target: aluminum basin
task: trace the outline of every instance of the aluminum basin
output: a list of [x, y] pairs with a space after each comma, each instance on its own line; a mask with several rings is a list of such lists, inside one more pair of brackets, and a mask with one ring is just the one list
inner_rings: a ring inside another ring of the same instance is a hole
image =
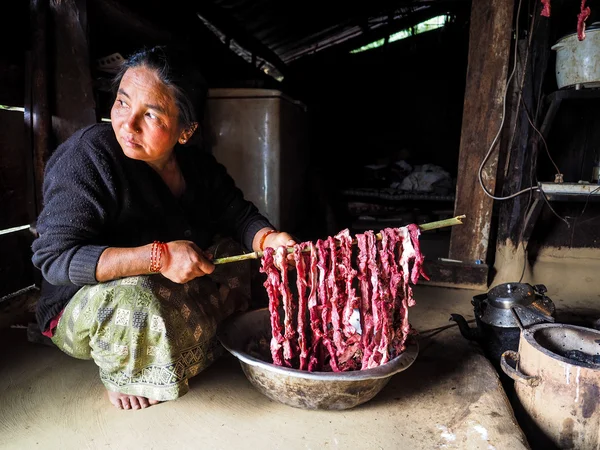
[[268, 307], [233, 316], [224, 323], [218, 333], [218, 339], [224, 347], [239, 360], [244, 373], [253, 386], [270, 399], [295, 407], [305, 409], [340, 410], [352, 408], [370, 400], [388, 383], [393, 375], [405, 370], [412, 365], [418, 354], [418, 344], [412, 335], [407, 342], [407, 348], [401, 355], [379, 367], [358, 371], [338, 372], [311, 372], [281, 367], [254, 357], [246, 352], [246, 346], [250, 339], [261, 336], [271, 337], [270, 317]]

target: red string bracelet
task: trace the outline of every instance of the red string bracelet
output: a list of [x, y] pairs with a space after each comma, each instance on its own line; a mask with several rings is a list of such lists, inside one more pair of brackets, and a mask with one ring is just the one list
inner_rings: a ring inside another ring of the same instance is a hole
[[264, 244], [267, 236], [271, 234], [276, 232], [276, 230], [269, 230], [263, 234], [260, 240], [259, 247], [260, 251], [263, 251], [264, 249]]
[[[162, 242], [158, 241], [154, 241], [151, 248], [151, 252], [150, 265], [149, 269], [151, 273], [156, 273], [160, 272], [161, 266], [161, 257], [164, 250], [166, 253], [166, 244]], [[165, 247], [163, 251], [163, 247]]]

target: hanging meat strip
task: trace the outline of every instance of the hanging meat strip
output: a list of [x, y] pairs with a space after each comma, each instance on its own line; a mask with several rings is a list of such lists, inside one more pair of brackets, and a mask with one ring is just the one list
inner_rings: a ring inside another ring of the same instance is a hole
[[380, 274], [379, 291], [380, 289], [379, 314], [381, 322], [381, 332], [379, 346], [376, 346], [370, 359], [368, 367], [374, 367], [383, 364], [389, 360], [389, 348], [392, 338], [392, 327], [393, 319], [392, 315], [394, 307], [390, 287], [390, 283], [392, 275], [392, 267], [389, 265], [395, 261], [394, 254], [394, 249], [398, 239], [396, 233], [390, 233], [388, 228], [381, 231], [382, 239], [379, 248]]
[[317, 266], [319, 270], [319, 304], [322, 308], [321, 312], [322, 326], [322, 343], [329, 356], [329, 361], [323, 360], [323, 366], [330, 365], [332, 371], [340, 371], [337, 362], [337, 352], [333, 340], [332, 311], [331, 303], [330, 299], [333, 295], [328, 282], [330, 272], [334, 269], [332, 260], [330, 256], [330, 248], [329, 241], [318, 240], [317, 245], [318, 261]]
[[308, 282], [307, 284], [311, 286], [310, 293], [308, 297], [308, 305], [310, 321], [310, 338], [308, 370], [313, 371], [322, 370], [322, 339], [321, 316], [320, 306], [318, 304], [318, 292], [319, 288], [318, 269], [317, 265], [318, 259], [318, 253], [314, 244], [310, 241], [308, 245], [310, 249], [310, 256], [307, 275], [308, 277]]
[[300, 349], [299, 362], [299, 368], [302, 370], [308, 370], [308, 352], [306, 326], [307, 311], [308, 311], [307, 287], [310, 283], [312, 289], [312, 280], [307, 275], [307, 262], [308, 256], [302, 253], [308, 248], [308, 243], [302, 243], [294, 247], [294, 258], [297, 275], [296, 283], [298, 295], [297, 328], [298, 344]]
[[352, 239], [348, 229], [346, 229], [336, 235], [335, 238], [339, 243], [339, 248], [337, 252], [337, 264], [340, 283], [345, 283], [340, 290], [345, 297], [340, 303], [342, 306], [342, 328], [345, 345], [344, 351], [338, 355], [338, 360], [341, 370], [356, 370], [360, 365], [362, 358], [361, 336], [351, 322], [354, 311], [359, 309], [359, 300], [356, 295], [356, 290], [353, 285], [357, 272], [352, 266]]
[[541, 12], [541, 16], [548, 17], [550, 17], [551, 13], [551, 9], [550, 0], [541, 0], [542, 5], [543, 3], [543, 8]]
[[274, 261], [275, 265], [279, 270], [281, 275], [281, 282], [279, 286], [284, 310], [284, 330], [283, 353], [285, 365], [292, 367], [291, 361], [295, 354], [298, 346], [295, 337], [295, 332], [293, 324], [294, 315], [294, 306], [296, 302], [293, 300], [289, 285], [288, 274], [288, 264], [287, 257], [288, 253], [286, 248], [282, 246], [275, 251]]
[[[422, 265], [424, 260], [419, 247], [420, 228], [414, 224], [399, 229], [389, 228], [382, 230], [379, 242], [371, 230], [357, 236], [356, 263], [353, 267], [353, 242], [347, 229], [332, 237], [317, 241], [316, 246], [309, 242], [297, 244], [293, 251], [296, 268], [296, 296], [290, 289], [287, 271], [287, 248], [265, 249], [260, 270], [268, 276], [264, 284], [268, 294], [272, 328], [271, 351], [274, 364], [311, 371], [332, 371], [363, 370], [384, 364], [404, 351], [406, 340], [411, 331], [407, 309], [415, 304], [411, 284], [415, 284], [421, 276], [426, 277]], [[359, 311], [361, 328], [360, 333], [351, 323], [354, 310]]]
[[282, 333], [282, 329], [279, 308], [280, 303], [279, 299], [280, 291], [280, 275], [279, 270], [275, 267], [273, 255], [275, 251], [271, 248], [266, 248], [262, 258], [260, 272], [265, 273], [267, 277], [264, 286], [267, 292], [269, 299], [269, 309], [271, 322], [272, 334], [270, 345], [271, 353], [274, 365], [283, 366], [283, 353], [282, 346], [284, 339]]
[[591, 13], [591, 9], [588, 7], [586, 7], [586, 0], [581, 0], [580, 12], [578, 16], [577, 28], [578, 40], [580, 41], [584, 40], [586, 36], [585, 33], [585, 22]]
[[372, 258], [375, 253], [374, 248], [376, 243], [376, 239], [372, 231], [366, 231], [362, 236], [357, 234], [357, 238], [359, 245], [359, 276], [362, 300], [361, 304], [363, 308], [361, 312], [363, 319], [364, 326], [362, 330], [363, 355], [362, 360], [362, 367], [366, 369], [375, 344], [375, 328], [378, 323], [378, 313], [374, 299], [378, 296], [377, 287], [377, 282], [373, 283], [373, 277], [379, 276], [377, 272], [373, 273], [373, 269], [376, 268], [376, 261], [372, 261]]

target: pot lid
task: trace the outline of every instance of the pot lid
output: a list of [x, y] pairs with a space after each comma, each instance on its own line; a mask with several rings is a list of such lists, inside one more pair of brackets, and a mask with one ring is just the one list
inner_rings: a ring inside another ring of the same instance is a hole
[[523, 283], [506, 283], [497, 286], [490, 290], [487, 296], [488, 302], [492, 307], [503, 309], [509, 309], [515, 305], [528, 306], [534, 301], [535, 297], [534, 289], [531, 285]]
[[555, 311], [555, 307], [552, 301], [544, 295], [545, 289], [541, 290], [542, 285], [534, 287], [525, 283], [504, 283], [493, 288], [480, 300], [478, 308], [481, 314], [480, 318], [482, 322], [496, 327], [507, 328], [527, 327], [534, 324], [554, 321], [553, 315]]

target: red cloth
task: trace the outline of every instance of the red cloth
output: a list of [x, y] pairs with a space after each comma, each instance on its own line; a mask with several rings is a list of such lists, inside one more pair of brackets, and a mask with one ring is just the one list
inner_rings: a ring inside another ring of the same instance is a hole
[[57, 326], [60, 319], [64, 311], [63, 309], [58, 315], [51, 320], [48, 330], [42, 332], [43, 335], [52, 338], [54, 334], [54, 331]]

